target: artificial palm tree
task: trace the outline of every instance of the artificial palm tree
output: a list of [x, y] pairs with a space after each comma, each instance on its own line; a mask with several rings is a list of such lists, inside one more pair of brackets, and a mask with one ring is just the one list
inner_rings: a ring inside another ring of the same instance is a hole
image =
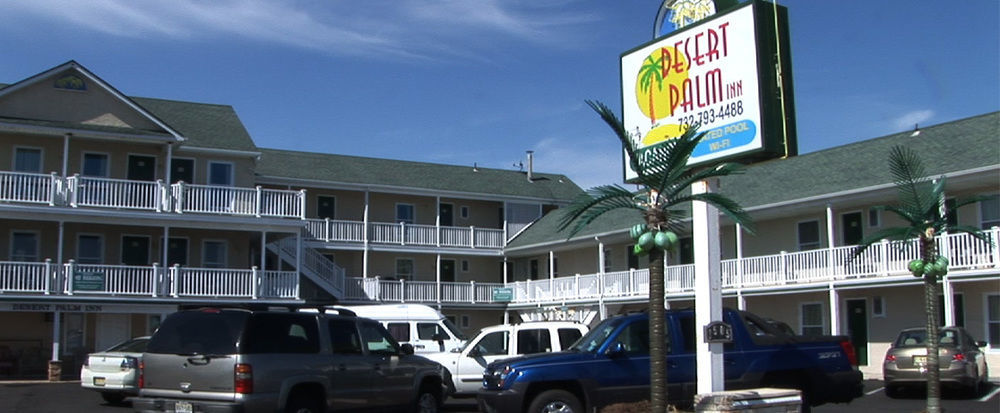
[[[857, 258], [868, 248], [884, 239], [894, 241], [902, 241], [903, 246], [915, 240], [919, 246], [919, 259], [909, 262], [909, 269], [915, 277], [922, 277], [925, 289], [927, 368], [927, 399], [926, 412], [931, 413], [940, 413], [940, 391], [938, 327], [937, 286], [938, 278], [947, 273], [947, 258], [941, 256], [937, 247], [936, 235], [946, 231], [953, 233], [967, 233], [986, 242], [991, 242], [978, 228], [969, 226], [948, 226], [948, 213], [941, 213], [945, 183], [944, 175], [934, 181], [926, 175], [922, 162], [913, 150], [903, 146], [892, 147], [889, 157], [889, 166], [898, 195], [897, 205], [875, 207], [893, 213], [905, 222], [904, 226], [886, 228], [863, 239], [854, 253], [853, 258]], [[981, 201], [981, 196], [957, 200], [952, 210], [965, 205]]]
[[[657, 118], [655, 114], [655, 103], [657, 91], [662, 91], [665, 70], [664, 69], [664, 60], [662, 56], [658, 59], [654, 59], [652, 55], [647, 57], [640, 68], [639, 79], [642, 90], [648, 93], [649, 115], [652, 124], [655, 124]], [[656, 83], [656, 90], [652, 87], [654, 82]]]
[[[678, 207], [692, 201], [700, 201], [710, 204], [752, 232], [752, 222], [747, 214], [738, 203], [718, 193], [692, 193], [688, 190], [694, 183], [737, 173], [741, 166], [733, 163], [723, 163], [695, 170], [687, 167], [688, 160], [705, 133], [696, 133], [695, 128], [690, 128], [681, 136], [651, 147], [640, 150], [616, 115], [605, 104], [595, 101], [586, 101], [614, 131], [628, 155], [631, 168], [637, 173], [636, 183], [641, 187], [635, 192], [617, 185], [598, 186], [583, 193], [569, 206], [560, 224], [560, 231], [571, 226], [570, 238], [601, 215], [612, 210], [624, 208], [642, 211], [645, 223], [641, 225], [640, 232], [667, 232], [679, 230], [686, 213]], [[658, 413], [666, 411], [666, 376], [664, 284], [664, 248], [669, 246], [657, 242], [658, 247], [645, 249], [649, 254], [649, 312], [651, 385], [650, 396], [652, 411]]]

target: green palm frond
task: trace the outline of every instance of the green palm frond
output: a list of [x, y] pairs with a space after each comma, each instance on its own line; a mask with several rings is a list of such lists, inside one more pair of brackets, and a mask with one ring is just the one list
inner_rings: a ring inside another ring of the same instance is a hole
[[894, 183], [899, 193], [899, 202], [905, 207], [916, 210], [928, 210], [931, 204], [937, 205], [937, 198], [931, 198], [932, 189], [928, 187], [931, 183], [926, 174], [922, 163], [914, 150], [904, 146], [896, 146], [891, 149], [889, 159], [889, 168], [893, 177]]
[[616, 185], [606, 185], [593, 188], [581, 194], [566, 208], [566, 212], [561, 219], [558, 227], [561, 231], [573, 225], [568, 237], [574, 235], [599, 216], [609, 211], [624, 208], [642, 210], [643, 208], [635, 203], [635, 193]]
[[621, 142], [623, 147], [627, 154], [630, 162], [630, 166], [635, 170], [639, 170], [638, 160], [636, 153], [636, 145], [631, 136], [625, 128], [622, 122], [613, 111], [600, 101], [584, 100], [602, 119], [607, 124], [611, 127], [615, 134]]
[[756, 230], [751, 217], [738, 203], [730, 198], [718, 193], [708, 193], [692, 194], [675, 198], [672, 200], [675, 205], [694, 201], [704, 202], [714, 207], [727, 216], [736, 223], [740, 224], [749, 233], [754, 234]]
[[852, 259], [858, 257], [874, 244], [879, 243], [884, 239], [898, 241], [905, 241], [905, 245], [916, 240], [922, 231], [908, 225], [907, 227], [893, 227], [880, 230], [862, 239], [852, 254]]

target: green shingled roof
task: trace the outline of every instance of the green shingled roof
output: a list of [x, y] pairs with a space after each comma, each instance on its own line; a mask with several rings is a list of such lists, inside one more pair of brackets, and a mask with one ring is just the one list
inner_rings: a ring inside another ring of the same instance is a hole
[[187, 138], [184, 146], [254, 152], [258, 150], [252, 139], [233, 108], [228, 105], [209, 104], [135, 97], [131, 99]]
[[[832, 148], [785, 159], [778, 159], [747, 166], [744, 174], [727, 177], [721, 180], [721, 191], [738, 202], [746, 209], [772, 204], [881, 185], [892, 185], [892, 177], [886, 165], [890, 149], [897, 145], [906, 145], [920, 154], [929, 154], [921, 158], [929, 177], [961, 171], [1000, 165], [1000, 111], [920, 129], [916, 136], [910, 131]], [[567, 238], [568, 231], [557, 231], [558, 224], [565, 210], [555, 210], [536, 222], [509, 243], [508, 248], [517, 248], [563, 240]], [[633, 210], [618, 210], [603, 215], [573, 237], [581, 238], [618, 230], [624, 232], [632, 225], [642, 222], [641, 212]]]
[[563, 202], [569, 201], [581, 192], [580, 188], [564, 175], [534, 173], [532, 182], [528, 181], [524, 172], [468, 166], [461, 166], [328, 154], [270, 149], [262, 149], [262, 154], [256, 169], [258, 175], [270, 178], [318, 181], [343, 184], [414, 188], [438, 191], [452, 191], [464, 193], [535, 198]]

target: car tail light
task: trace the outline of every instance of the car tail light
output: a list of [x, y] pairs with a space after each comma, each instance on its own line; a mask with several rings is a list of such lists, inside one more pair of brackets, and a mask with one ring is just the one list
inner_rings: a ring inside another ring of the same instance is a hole
[[137, 383], [137, 387], [141, 389], [142, 388], [144, 388], [144, 364], [143, 362], [139, 362], [139, 373]]
[[896, 360], [896, 356], [890, 353], [891, 354], [886, 354], [885, 361], [888, 362], [895, 362]]
[[953, 355], [953, 361], [965, 361], [966, 359], [965, 355], [962, 353], [957, 353]]
[[858, 366], [858, 361], [856, 353], [854, 348], [852, 344], [847, 340], [839, 342], [851, 366]]
[[253, 377], [251, 365], [242, 363], [237, 365], [236, 363], [234, 375], [234, 392], [241, 394], [251, 394], [253, 391]]

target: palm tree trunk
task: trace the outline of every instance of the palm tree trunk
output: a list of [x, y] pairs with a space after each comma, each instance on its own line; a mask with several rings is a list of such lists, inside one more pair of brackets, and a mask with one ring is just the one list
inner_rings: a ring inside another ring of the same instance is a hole
[[653, 248], [649, 255], [649, 302], [650, 376], [650, 397], [652, 413], [666, 413], [667, 405], [667, 387], [666, 354], [664, 346], [665, 330], [665, 309], [664, 302], [665, 290], [663, 257], [665, 252], [658, 248]]
[[[927, 345], [927, 390], [926, 413], [941, 413], [940, 398], [940, 386], [938, 326], [938, 309], [937, 276], [932, 274], [924, 274]], [[932, 262], [936, 257], [935, 239], [920, 237], [921, 253], [925, 262]]]
[[[667, 379], [665, 341], [665, 311], [664, 250], [654, 247], [649, 254], [649, 305], [650, 375], [650, 392], [651, 412], [656, 413], [663, 413], [667, 411]], [[648, 228], [660, 228], [660, 225], [666, 222], [661, 211], [655, 209], [647, 211], [645, 216]]]

